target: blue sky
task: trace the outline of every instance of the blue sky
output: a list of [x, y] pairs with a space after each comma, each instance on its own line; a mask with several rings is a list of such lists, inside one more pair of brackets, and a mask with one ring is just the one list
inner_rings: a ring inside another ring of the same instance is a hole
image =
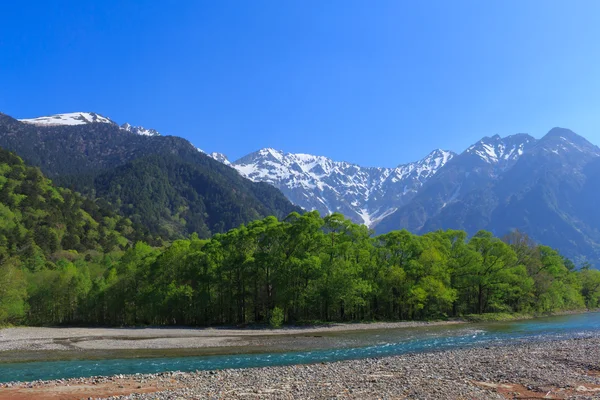
[[436, 147], [460, 151], [483, 136], [524, 132], [540, 137], [554, 126], [568, 127], [600, 145], [600, 1], [396, 1], [175, 1], [102, 1], [4, 2], [0, 30], [0, 111], [19, 118], [77, 111], [95, 111], [121, 123], [128, 122], [184, 137], [205, 150], [223, 152], [233, 159], [263, 147], [317, 154], [370, 166], [391, 166], [420, 158]]

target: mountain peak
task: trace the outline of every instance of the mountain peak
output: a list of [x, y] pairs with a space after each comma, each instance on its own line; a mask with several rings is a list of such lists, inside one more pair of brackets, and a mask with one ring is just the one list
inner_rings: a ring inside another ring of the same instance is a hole
[[75, 112], [73, 113], [68, 113], [45, 116], [28, 119], [21, 119], [20, 122], [31, 124], [45, 126], [68, 125], [81, 125], [95, 123], [101, 123], [116, 124], [108, 118], [93, 112]]
[[451, 151], [440, 149], [436, 149], [431, 152], [422, 160], [421, 160], [417, 162], [421, 162], [431, 160], [438, 160], [439, 165], [440, 164], [444, 164], [447, 162], [457, 154]]
[[136, 134], [146, 136], [161, 136], [161, 134], [157, 131], [153, 129], [148, 129], [141, 126], [133, 126], [128, 123], [126, 123], [122, 125], [121, 124], [120, 128], [125, 131]]
[[228, 158], [225, 154], [216, 152], [211, 152], [213, 153], [208, 154], [210, 157], [226, 165], [231, 165], [231, 163]]
[[491, 137], [486, 136], [479, 141], [468, 148], [464, 153], [476, 155], [485, 162], [492, 165], [499, 165], [503, 167], [515, 161], [532, 145], [537, 141], [528, 134], [517, 134], [508, 136], [503, 138], [496, 134]]
[[281, 151], [271, 148], [264, 148], [260, 150], [257, 153], [263, 156], [267, 156], [272, 157], [278, 160], [279, 161], [281, 161], [284, 155], [285, 154]]
[[571, 130], [566, 128], [557, 127], [553, 127], [545, 136], [546, 137], [561, 137], [559, 136], [574, 137], [572, 136], [581, 137]]
[[547, 151], [557, 154], [563, 154], [561, 153], [576, 151], [588, 154], [600, 155], [600, 149], [591, 143], [583, 137], [568, 129], [564, 128], [555, 127], [548, 132], [540, 141], [541, 148]]
[[577, 134], [571, 130], [565, 128], [555, 127], [548, 132], [541, 140], [545, 142], [555, 140], [566, 141], [585, 146], [593, 145], [583, 137]]

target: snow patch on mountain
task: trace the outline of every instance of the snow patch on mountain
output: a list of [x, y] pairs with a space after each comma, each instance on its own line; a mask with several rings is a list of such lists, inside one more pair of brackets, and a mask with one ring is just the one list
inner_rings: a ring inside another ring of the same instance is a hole
[[[326, 157], [302, 153], [287, 153], [271, 148], [265, 148], [235, 161], [232, 165], [244, 176], [254, 181], [269, 183], [279, 188], [294, 203], [308, 210], [317, 210], [323, 215], [335, 212], [341, 212], [356, 222], [360, 222], [372, 227], [380, 220], [393, 212], [412, 198], [421, 186], [453, 157], [454, 153], [443, 150], [435, 150], [423, 159], [413, 163], [403, 164], [395, 168], [383, 168], [363, 167], [343, 161], [334, 161]], [[222, 155], [212, 157], [218, 160], [227, 159]]]
[[61, 125], [81, 125], [95, 123], [104, 123], [115, 124], [113, 121], [96, 113], [90, 112], [77, 112], [73, 113], [69, 113], [59, 114], [28, 119], [20, 119], [21, 122], [31, 124], [44, 126]]
[[124, 123], [120, 128], [125, 131], [136, 134], [144, 136], [161, 136], [161, 134], [157, 131], [153, 129], [148, 129], [141, 126], [133, 126], [128, 123]]
[[481, 140], [468, 148], [465, 152], [469, 154], [473, 154], [477, 156], [482, 160], [487, 163], [503, 169], [513, 164], [525, 151], [537, 142], [534, 138], [525, 134], [518, 134], [502, 138], [498, 135], [491, 137], [485, 137]]
[[231, 163], [227, 157], [227, 156], [222, 153], [214, 152], [208, 154], [210, 157], [226, 165], [231, 165]]

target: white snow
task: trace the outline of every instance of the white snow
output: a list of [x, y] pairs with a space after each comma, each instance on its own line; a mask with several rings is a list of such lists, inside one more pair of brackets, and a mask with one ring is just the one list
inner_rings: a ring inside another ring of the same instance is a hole
[[271, 148], [264, 148], [231, 164], [240, 174], [254, 181], [267, 182], [283, 190], [294, 203], [308, 210], [318, 209], [324, 215], [334, 210], [347, 209], [353, 210], [363, 223], [370, 226], [378, 222], [382, 215], [387, 215], [398, 208], [392, 204], [382, 208], [382, 201], [387, 204], [388, 200], [385, 194], [390, 190], [395, 192], [396, 199], [407, 195], [411, 195], [452, 158], [454, 153], [442, 150], [436, 150], [420, 161], [399, 166], [395, 168], [367, 168], [346, 162], [334, 161], [326, 157], [302, 153], [287, 153]]
[[491, 138], [487, 137], [467, 149], [466, 152], [477, 155], [485, 162], [499, 167], [502, 169], [523, 155], [525, 144], [529, 143], [530, 139], [525, 137], [523, 142], [519, 143], [515, 143], [514, 140], [510, 140], [510, 136], [503, 139], [498, 136], [495, 136]]
[[372, 223], [370, 214], [369, 213], [365, 208], [361, 208], [358, 213], [361, 218], [362, 218], [363, 222], [363, 224], [369, 227]]
[[105, 123], [114, 124], [114, 122], [107, 118], [92, 112], [77, 112], [73, 113], [69, 113], [59, 114], [28, 119], [21, 119], [20, 121], [25, 123], [44, 126], [61, 125], [81, 125], [93, 123]]
[[213, 152], [207, 155], [210, 155], [208, 156], [226, 165], [231, 165], [231, 163], [227, 157], [227, 156], [221, 153], [215, 152]]
[[[26, 123], [41, 126], [70, 126], [83, 125], [97, 123], [103, 123], [116, 125], [116, 123], [108, 118], [93, 112], [76, 112], [74, 113], [66, 113], [27, 119], [22, 119], [19, 121]], [[140, 135], [147, 136], [160, 136], [159, 132], [153, 129], [149, 129], [139, 126], [132, 126], [130, 123], [126, 123], [120, 126], [121, 130]]]
[[141, 126], [133, 126], [128, 123], [124, 123], [120, 128], [125, 131], [136, 134], [144, 136], [160, 136], [159, 132], [153, 129], [148, 129]]

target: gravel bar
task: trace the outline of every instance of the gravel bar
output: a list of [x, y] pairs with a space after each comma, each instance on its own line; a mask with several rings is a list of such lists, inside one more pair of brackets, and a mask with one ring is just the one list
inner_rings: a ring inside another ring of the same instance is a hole
[[439, 326], [462, 324], [464, 321], [447, 321], [421, 322], [421, 321], [331, 324], [320, 326], [286, 327], [281, 329], [253, 328], [238, 329], [234, 328], [94, 328], [22, 327], [0, 329], [0, 351], [18, 351], [92, 349], [100, 350], [129, 349], [161, 349], [194, 348], [233, 346], [242, 346], [247, 344], [245, 338], [257, 336], [279, 336], [317, 333], [409, 328]]

